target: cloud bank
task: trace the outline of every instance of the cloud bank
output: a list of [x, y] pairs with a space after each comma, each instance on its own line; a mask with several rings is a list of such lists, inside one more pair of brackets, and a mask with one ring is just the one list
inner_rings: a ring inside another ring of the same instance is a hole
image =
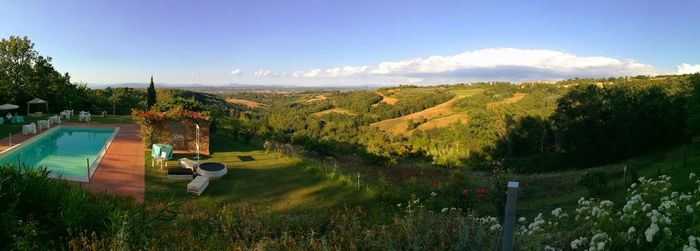
[[637, 62], [631, 59], [622, 59], [600, 56], [580, 56], [565, 52], [553, 50], [537, 49], [493, 48], [465, 52], [459, 54], [447, 56], [435, 56], [416, 58], [398, 61], [390, 61], [382, 62], [376, 65], [348, 66], [321, 69], [299, 70], [289, 74], [277, 73], [261, 70], [256, 72], [255, 76], [290, 76], [297, 79], [301, 82], [356, 81], [374, 82], [385, 81], [405, 83], [428, 83], [456, 81], [481, 81], [498, 80], [515, 82], [551, 79], [563, 79], [577, 77], [601, 77], [639, 75], [654, 75], [659, 73], [653, 66]]
[[240, 69], [236, 69], [232, 70], [230, 74], [234, 76], [238, 76], [242, 75], [242, 73]]
[[700, 64], [695, 65], [691, 65], [686, 63], [680, 64], [682, 65], [677, 66], [677, 74], [687, 74], [700, 73]]

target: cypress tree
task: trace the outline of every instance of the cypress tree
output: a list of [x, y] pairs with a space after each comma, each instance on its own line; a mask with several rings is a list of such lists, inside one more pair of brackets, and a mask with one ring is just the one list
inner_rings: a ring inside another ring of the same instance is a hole
[[151, 76], [151, 78], [149, 86], [147, 90], [147, 107], [150, 108], [156, 103], [156, 93], [153, 80], [153, 76]]

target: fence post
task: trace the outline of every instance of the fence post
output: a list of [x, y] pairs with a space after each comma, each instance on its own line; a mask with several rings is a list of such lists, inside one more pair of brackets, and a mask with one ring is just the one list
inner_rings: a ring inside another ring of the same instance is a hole
[[12, 144], [12, 137], [11, 139], [12, 134], [10, 131], [9, 136], [9, 145], [11, 148]]
[[517, 199], [517, 193], [519, 182], [509, 181], [507, 188], [507, 198], [505, 212], [503, 231], [503, 238], [502, 236], [503, 243], [502, 250], [507, 251], [512, 251], [513, 249], [514, 228], [515, 218], [515, 210]]
[[88, 179], [88, 183], [90, 183], [90, 169], [89, 158], [86, 158], [87, 175]]

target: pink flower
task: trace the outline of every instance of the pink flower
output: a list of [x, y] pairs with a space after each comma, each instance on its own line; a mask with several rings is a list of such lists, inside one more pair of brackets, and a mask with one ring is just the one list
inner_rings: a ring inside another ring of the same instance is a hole
[[471, 191], [467, 188], [466, 187], [463, 191], [463, 195], [466, 196], [468, 196], [470, 192]]
[[487, 190], [484, 188], [478, 188], [476, 192], [477, 193], [476, 198], [478, 200], [480, 200], [485, 194]]

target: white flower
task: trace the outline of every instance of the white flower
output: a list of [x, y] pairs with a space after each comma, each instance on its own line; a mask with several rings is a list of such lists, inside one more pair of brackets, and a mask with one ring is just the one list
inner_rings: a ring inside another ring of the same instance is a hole
[[401, 207], [403, 205], [400, 203], [396, 205], [398, 206], [396, 207]]
[[449, 210], [448, 209], [448, 208], [444, 208], [440, 211], [443, 213], [444, 213]]
[[632, 235], [635, 231], [636, 233], [636, 230], [633, 226], [629, 228], [628, 231], [628, 235]]
[[696, 242], [698, 239], [698, 238], [691, 235], [688, 239], [689, 239], [689, 245], [690, 247], [694, 247], [696, 246]]
[[581, 237], [581, 238], [576, 239], [571, 242], [570, 245], [572, 249], [576, 249], [583, 244], [584, 241], [586, 241], [586, 239], [585, 237]]
[[689, 175], [689, 179], [691, 179], [691, 180], [697, 175], [693, 172], [692, 171]]
[[561, 214], [562, 210], [561, 208], [558, 208], [554, 209], [551, 213], [553, 216], [557, 217]]
[[612, 206], [614, 203], [612, 201], [608, 200], [605, 200], [600, 202], [600, 206], [604, 206], [602, 207], [608, 206]]
[[431, 192], [431, 194], [429, 194], [433, 197], [435, 197], [437, 194], [435, 192]]
[[686, 245], [685, 244], [682, 250], [685, 251], [698, 251], [695, 247], [691, 247]]
[[524, 217], [520, 217], [519, 220], [519, 222], [525, 222], [526, 220], [526, 218]]
[[500, 229], [501, 225], [497, 223], [493, 225], [490, 227], [491, 232], [492, 231], [495, 231], [499, 229]]
[[645, 235], [646, 239], [648, 242], [652, 242], [655, 234], [658, 232], [659, 228], [656, 223], [652, 223], [649, 228], [645, 231]]
[[686, 208], [685, 208], [688, 213], [693, 213], [694, 210], [693, 209], [690, 205], [686, 205]]

